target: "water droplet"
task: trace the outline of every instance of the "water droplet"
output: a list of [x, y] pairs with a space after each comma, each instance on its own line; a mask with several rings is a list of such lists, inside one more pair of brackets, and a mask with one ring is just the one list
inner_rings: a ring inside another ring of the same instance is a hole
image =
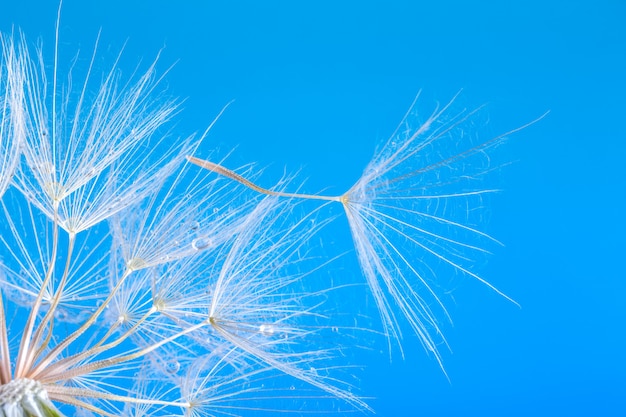
[[41, 161], [35, 161], [32, 166], [31, 168], [44, 176], [48, 176], [53, 175], [56, 171], [55, 165], [52, 162], [44, 160], [39, 160]]
[[201, 224], [197, 221], [192, 221], [190, 224], [190, 230], [194, 231], [199, 229], [200, 225]]
[[211, 243], [210, 239], [202, 237], [201, 237], [194, 239], [192, 242], [192, 247], [196, 250], [198, 251], [206, 249], [210, 247]]
[[96, 168], [92, 166], [89, 166], [85, 168], [85, 174], [87, 178], [90, 178], [96, 175], [98, 171], [97, 170]]
[[67, 313], [65, 310], [59, 309], [54, 312], [54, 316], [59, 320], [66, 320], [67, 318]]
[[165, 366], [166, 366], [166, 372], [170, 374], [176, 374], [180, 369], [180, 364], [178, 361], [174, 360], [170, 361], [168, 361]]
[[275, 329], [273, 325], [267, 325], [263, 324], [259, 326], [259, 332], [264, 336], [268, 337], [273, 335], [275, 331]]
[[338, 333], [339, 330], [338, 327], [333, 326], [331, 329], [333, 331], [331, 332]]
[[292, 385], [288, 388], [293, 391], [294, 389], [295, 391], [295, 386]]

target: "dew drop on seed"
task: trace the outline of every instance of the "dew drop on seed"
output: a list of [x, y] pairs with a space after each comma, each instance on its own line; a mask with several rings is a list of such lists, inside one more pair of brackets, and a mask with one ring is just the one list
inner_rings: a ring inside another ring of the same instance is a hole
[[267, 325], [263, 324], [259, 326], [259, 332], [263, 335], [267, 337], [274, 335], [275, 329], [273, 325]]
[[89, 178], [93, 177], [97, 174], [97, 170], [96, 168], [92, 166], [89, 166], [85, 168], [85, 174], [87, 178]]
[[174, 360], [173, 360], [166, 363], [166, 372], [170, 374], [174, 374], [178, 372], [180, 369], [180, 364], [178, 361]]
[[201, 237], [200, 237], [198, 238], [197, 238], [192, 241], [192, 246], [194, 250], [200, 251], [206, 249], [211, 246], [211, 243], [209, 239]]

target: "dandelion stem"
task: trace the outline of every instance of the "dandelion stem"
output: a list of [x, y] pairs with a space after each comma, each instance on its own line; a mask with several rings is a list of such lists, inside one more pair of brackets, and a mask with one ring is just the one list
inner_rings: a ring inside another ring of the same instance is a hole
[[259, 186], [246, 179], [240, 175], [218, 164], [191, 156], [187, 156], [188, 161], [196, 165], [236, 181], [245, 186], [257, 192], [267, 195], [292, 198], [311, 199], [330, 201], [343, 202], [346, 196], [327, 196], [306, 194], [279, 192], [270, 190]]

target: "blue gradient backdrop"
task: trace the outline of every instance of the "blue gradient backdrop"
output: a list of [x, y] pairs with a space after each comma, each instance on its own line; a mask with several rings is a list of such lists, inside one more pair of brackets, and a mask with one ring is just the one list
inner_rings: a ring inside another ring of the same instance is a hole
[[[308, 1], [64, 1], [60, 43], [71, 55], [78, 45], [85, 54], [92, 50], [98, 30], [102, 28], [102, 50], [112, 55], [127, 41], [122, 67], [130, 72], [139, 57], [149, 62], [164, 46], [162, 65], [177, 62], [166, 80], [169, 93], [186, 99], [177, 128], [183, 134], [203, 129], [226, 102], [236, 100], [211, 134], [212, 145], [227, 150], [237, 145], [232, 164], [255, 162], [268, 167], [268, 178], [301, 169], [311, 193], [328, 187], [341, 192], [357, 178], [377, 145], [390, 134], [420, 88], [425, 92], [425, 109], [436, 100], [445, 101], [463, 87], [463, 102], [472, 108], [487, 103], [488, 133], [499, 133], [521, 125], [550, 110], [549, 117], [516, 135], [505, 150], [514, 164], [503, 172], [504, 192], [491, 201], [489, 232], [506, 244], [485, 266], [483, 275], [522, 304], [520, 309], [476, 283], [465, 282], [456, 287], [451, 312], [455, 324], [445, 330], [453, 352], [443, 354], [450, 382], [412, 340], [406, 360], [372, 365], [365, 371], [361, 387], [381, 416], [626, 416], [626, 253], [626, 174], [626, 2], [622, 1]], [[56, 1], [1, 1], [0, 30], [23, 29], [31, 41], [40, 38], [50, 53], [54, 40]]]

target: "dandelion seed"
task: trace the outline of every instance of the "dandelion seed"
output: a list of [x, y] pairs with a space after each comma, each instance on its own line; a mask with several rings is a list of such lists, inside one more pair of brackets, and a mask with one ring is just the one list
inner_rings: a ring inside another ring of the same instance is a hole
[[[317, 311], [323, 303], [324, 292], [303, 292], [298, 288], [308, 273], [286, 272], [307, 261], [300, 251], [309, 239], [310, 235], [326, 225], [327, 221], [317, 222], [313, 228], [308, 221], [312, 213], [291, 225], [282, 225], [281, 219], [290, 219], [289, 212], [294, 206], [279, 206], [275, 198], [267, 197], [249, 214], [223, 264], [216, 283], [209, 311], [209, 322], [218, 334], [251, 357], [273, 368], [344, 400], [361, 409], [368, 409], [367, 405], [350, 391], [350, 386], [336, 386], [341, 379], [331, 376], [322, 376], [317, 372], [310, 372], [311, 365], [321, 369], [340, 371], [340, 367], [331, 368], [329, 364], [339, 352], [332, 348], [322, 349], [319, 343], [308, 342], [316, 333], [331, 328], [316, 323], [324, 315]], [[281, 338], [268, 337], [276, 332], [275, 325], [267, 323], [280, 323], [280, 331], [289, 337]], [[269, 260], [279, 260], [278, 265]]]
[[[279, 197], [327, 201], [341, 203], [347, 217], [361, 268], [376, 301], [384, 327], [390, 339], [399, 343], [402, 335], [397, 315], [402, 316], [419, 337], [426, 350], [432, 353], [442, 367], [441, 359], [437, 347], [444, 340], [440, 330], [438, 316], [433, 310], [433, 303], [448, 317], [446, 310], [435, 288], [438, 277], [458, 273], [474, 278], [508, 299], [513, 301], [473, 271], [472, 258], [487, 252], [482, 245], [497, 241], [479, 230], [468, 218], [473, 210], [483, 205], [480, 199], [498, 190], [482, 188], [481, 179], [491, 171], [488, 155], [508, 135], [524, 127], [481, 143], [458, 141], [458, 137], [464, 137], [463, 127], [475, 116], [475, 112], [463, 110], [456, 113], [451, 111], [453, 100], [445, 106], [436, 109], [424, 123], [417, 127], [395, 132], [366, 168], [360, 179], [344, 194], [337, 196], [303, 194], [265, 189], [223, 166], [191, 156], [186, 157], [191, 163], [236, 181], [259, 193]], [[406, 116], [401, 125], [405, 126]]]
[[65, 92], [70, 97], [61, 97], [57, 85], [57, 67], [55, 66], [52, 93], [48, 94], [45, 71], [41, 51], [34, 60], [30, 55], [26, 43], [23, 38], [18, 47], [19, 62], [15, 63], [15, 83], [23, 79], [23, 104], [15, 105], [15, 112], [24, 114], [15, 128], [23, 145], [26, 164], [17, 171], [15, 184], [26, 197], [52, 220], [57, 216], [61, 227], [71, 233], [78, 233], [107, 218], [150, 194], [154, 185], [159, 184], [159, 179], [168, 175], [168, 165], [162, 163], [179, 150], [179, 144], [163, 155], [155, 156], [162, 138], [155, 133], [177, 112], [177, 106], [173, 101], [148, 99], [155, 94], [159, 79], [155, 76], [157, 60], [148, 68], [147, 72], [133, 83], [129, 82], [125, 91], [119, 91], [116, 87], [120, 82], [116, 62], [97, 89], [97, 95], [87, 104], [88, 89], [94, 85], [93, 67], [97, 49], [97, 43], [80, 91]]

